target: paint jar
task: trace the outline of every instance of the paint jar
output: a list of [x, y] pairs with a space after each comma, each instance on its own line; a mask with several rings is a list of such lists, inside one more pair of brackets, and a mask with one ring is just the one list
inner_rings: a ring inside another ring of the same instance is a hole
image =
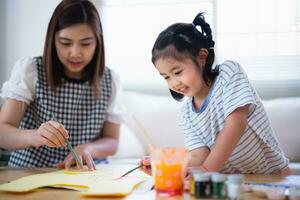
[[227, 176], [226, 187], [227, 185], [227, 194], [229, 198], [229, 199], [234, 200], [238, 199], [241, 194], [242, 190], [242, 185], [244, 178], [245, 177], [241, 174], [232, 174]]
[[225, 181], [226, 181], [227, 177], [225, 174], [216, 173], [212, 173], [211, 176], [211, 193], [213, 198], [222, 199], [227, 197], [227, 193]]
[[195, 192], [195, 183], [192, 173], [190, 174], [189, 185], [189, 194], [192, 196], [194, 196]]
[[189, 167], [188, 171], [189, 171], [190, 176], [189, 183], [189, 192], [191, 196], [194, 196], [195, 194], [195, 184], [194, 175], [199, 173], [202, 174], [204, 173], [204, 171], [200, 169], [199, 169], [196, 167]]
[[154, 183], [156, 194], [160, 196], [164, 196], [168, 197], [178, 195], [182, 195], [184, 190], [184, 176], [186, 172], [187, 163], [188, 155], [188, 150], [184, 148], [173, 148], [156, 148], [152, 150], [151, 155], [151, 163], [152, 171], [154, 179]]
[[193, 175], [195, 183], [195, 197], [198, 198], [207, 198], [211, 196], [211, 187], [210, 174], [208, 173], [197, 173]]
[[189, 170], [190, 177], [189, 182], [189, 194], [192, 196], [196, 195], [195, 194], [195, 186], [194, 175], [198, 173], [204, 173], [204, 171], [199, 169], [196, 168], [198, 167], [193, 168], [195, 167], [190, 167]]

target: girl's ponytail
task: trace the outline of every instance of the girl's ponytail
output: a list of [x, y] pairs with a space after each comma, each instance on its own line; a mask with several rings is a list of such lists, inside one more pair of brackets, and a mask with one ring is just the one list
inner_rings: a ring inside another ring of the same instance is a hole
[[[203, 78], [206, 83], [207, 84], [208, 84], [214, 80], [214, 79], [218, 74], [218, 70], [216, 69], [217, 70], [212, 69], [213, 64], [215, 56], [214, 47], [215, 43], [213, 40], [212, 35], [212, 31], [209, 24], [205, 21], [205, 19], [203, 15], [203, 13], [198, 13], [200, 14], [197, 14], [193, 21], [192, 25], [199, 31], [206, 42], [207, 49], [209, 53], [207, 57], [206, 63], [204, 68], [203, 71]], [[196, 27], [200, 27], [201, 30], [200, 30]]]
[[[215, 43], [212, 38], [212, 31], [209, 24], [206, 22], [205, 21], [205, 17], [204, 19], [203, 13], [199, 13], [194, 19], [192, 25], [199, 31], [200, 31], [203, 36], [207, 42], [207, 45], [209, 49], [213, 49], [215, 44]], [[201, 32], [197, 27], [198, 25], [201, 29]]]

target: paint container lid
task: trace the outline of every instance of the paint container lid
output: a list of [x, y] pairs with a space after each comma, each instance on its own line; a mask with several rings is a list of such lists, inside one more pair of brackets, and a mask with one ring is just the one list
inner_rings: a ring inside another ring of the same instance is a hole
[[210, 179], [210, 174], [206, 173], [196, 173], [192, 175], [194, 176], [193, 177], [196, 182], [203, 182], [211, 180]]
[[227, 178], [228, 177], [224, 174], [218, 173], [213, 173], [212, 172], [211, 177], [212, 182], [225, 182]]

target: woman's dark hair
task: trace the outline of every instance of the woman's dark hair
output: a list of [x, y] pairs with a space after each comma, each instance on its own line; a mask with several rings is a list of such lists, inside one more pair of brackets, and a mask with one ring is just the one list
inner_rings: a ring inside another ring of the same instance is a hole
[[88, 80], [90, 84], [94, 87], [96, 94], [100, 85], [100, 80], [104, 72], [105, 64], [103, 34], [101, 22], [100, 17], [96, 8], [93, 3], [88, 0], [63, 0], [56, 8], [53, 14], [49, 23], [45, 43], [43, 57], [43, 64], [46, 70], [47, 82], [51, 87], [54, 91], [61, 83], [61, 79], [64, 74], [64, 70], [63, 65], [60, 61], [57, 54], [55, 46], [55, 33], [65, 28], [76, 24], [83, 23], [89, 25], [93, 31], [96, 38], [97, 43], [94, 55], [91, 61], [85, 69], [84, 69], [82, 78]]
[[[218, 73], [219, 72], [212, 69], [215, 56], [214, 49], [214, 42], [212, 37], [212, 33], [211, 29], [209, 25], [205, 20], [203, 13], [199, 13], [195, 18], [192, 23], [176, 23], [170, 26], [159, 34], [158, 38], [156, 40], [152, 49], [152, 63], [155, 64], [156, 60], [162, 58], [166, 58], [171, 57], [179, 61], [188, 58], [192, 59], [198, 67], [199, 65], [197, 59], [200, 49], [204, 48], [208, 50], [208, 54], [207, 58], [206, 63], [202, 72], [204, 81], [208, 85], [213, 82]], [[172, 97], [176, 100], [181, 100], [183, 97], [183, 95], [174, 91], [170, 89]]]

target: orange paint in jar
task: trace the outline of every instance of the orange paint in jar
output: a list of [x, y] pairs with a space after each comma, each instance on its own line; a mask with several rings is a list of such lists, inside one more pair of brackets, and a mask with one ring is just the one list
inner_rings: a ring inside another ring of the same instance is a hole
[[156, 193], [161, 196], [169, 196], [182, 195], [184, 188], [184, 177], [186, 168], [188, 153], [187, 149], [181, 148], [157, 148], [159, 149], [154, 149], [151, 155], [152, 158], [151, 163], [153, 170], [154, 182]]

